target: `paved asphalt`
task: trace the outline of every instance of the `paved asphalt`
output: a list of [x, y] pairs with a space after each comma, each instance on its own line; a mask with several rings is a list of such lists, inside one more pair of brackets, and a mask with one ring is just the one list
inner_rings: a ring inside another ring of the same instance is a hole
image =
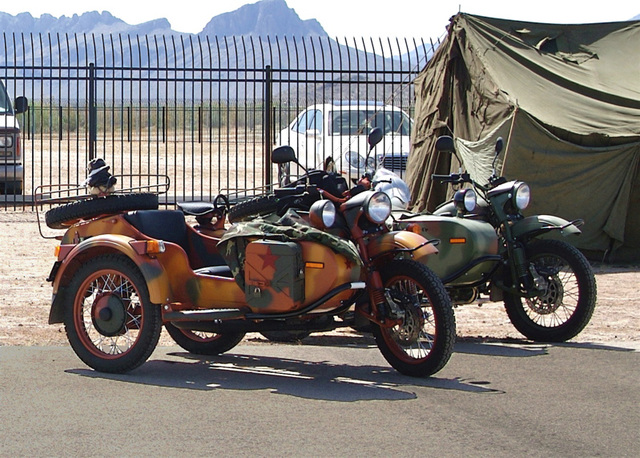
[[105, 375], [86, 368], [68, 347], [0, 347], [0, 457], [77, 456], [444, 456], [539, 457], [640, 456], [640, 351], [599, 344], [516, 344], [458, 343], [450, 363], [431, 379], [406, 378], [390, 368], [368, 338], [310, 337], [301, 345], [243, 343], [224, 356], [209, 359], [191, 356], [177, 347], [159, 347], [146, 364], [127, 375]]

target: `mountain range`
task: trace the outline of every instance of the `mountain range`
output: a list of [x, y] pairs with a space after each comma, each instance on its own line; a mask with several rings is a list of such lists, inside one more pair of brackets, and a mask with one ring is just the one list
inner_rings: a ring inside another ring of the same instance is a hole
[[[289, 8], [285, 0], [262, 0], [255, 3], [245, 5], [236, 10], [213, 17], [198, 35], [223, 36], [251, 36], [255, 37], [278, 36], [300, 37], [327, 36], [327, 34], [316, 19], [302, 20], [294, 10]], [[162, 35], [179, 34], [172, 30], [169, 20], [162, 18], [135, 25], [131, 25], [116, 17], [107, 11], [100, 12], [92, 11], [79, 15], [55, 17], [49, 14], [44, 14], [35, 19], [28, 11], [14, 16], [0, 11], [0, 30], [7, 34], [63, 34], [67, 33], [82, 34], [95, 34]]]

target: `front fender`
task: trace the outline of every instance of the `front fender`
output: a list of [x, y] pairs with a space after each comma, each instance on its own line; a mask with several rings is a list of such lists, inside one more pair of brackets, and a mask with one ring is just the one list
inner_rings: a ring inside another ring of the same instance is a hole
[[125, 255], [137, 265], [145, 279], [149, 292], [151, 302], [161, 304], [169, 301], [172, 296], [168, 274], [163, 266], [159, 261], [144, 254], [139, 254], [131, 245], [136, 239], [124, 235], [114, 234], [102, 234], [88, 239], [76, 245], [61, 245], [61, 253], [64, 253], [64, 258], [60, 260], [60, 264], [53, 279], [53, 297], [49, 320], [50, 324], [62, 322], [66, 292], [66, 288], [78, 267], [95, 256], [111, 253], [119, 253]]
[[581, 234], [581, 230], [577, 227], [576, 222], [570, 222], [562, 218], [551, 215], [533, 215], [525, 218], [514, 223], [511, 227], [512, 234], [516, 239], [525, 238], [530, 238], [551, 231], [558, 230], [563, 236], [576, 235]]
[[[426, 262], [428, 256], [438, 253], [438, 249], [423, 236], [409, 231], [393, 231], [384, 234], [371, 241], [368, 246], [368, 251], [371, 258], [383, 256], [385, 254], [402, 254], [406, 257], [410, 258], [422, 263]], [[402, 250], [411, 250], [419, 246], [416, 250], [407, 252]]]

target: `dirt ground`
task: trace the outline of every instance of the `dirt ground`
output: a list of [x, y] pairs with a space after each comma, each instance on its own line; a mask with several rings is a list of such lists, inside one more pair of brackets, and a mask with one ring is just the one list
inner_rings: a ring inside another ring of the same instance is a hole
[[[51, 285], [46, 280], [54, 260], [54, 249], [58, 241], [41, 237], [35, 212], [9, 211], [0, 210], [0, 345], [68, 345], [62, 325], [47, 325], [51, 294]], [[593, 264], [598, 287], [597, 307], [589, 325], [572, 341], [640, 345], [640, 294], [640, 265], [628, 266]], [[475, 305], [467, 305], [456, 308], [457, 331], [460, 338], [488, 340], [523, 339], [510, 323], [501, 303], [489, 303], [479, 307]], [[168, 335], [162, 335], [161, 345], [173, 345]], [[61, 234], [50, 230], [42, 224], [43, 235]], [[250, 334], [247, 339], [253, 341], [260, 340], [259, 334]]]

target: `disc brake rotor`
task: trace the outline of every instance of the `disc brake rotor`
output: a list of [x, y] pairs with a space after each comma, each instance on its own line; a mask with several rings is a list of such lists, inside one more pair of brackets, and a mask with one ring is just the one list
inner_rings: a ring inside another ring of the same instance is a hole
[[564, 286], [557, 274], [551, 275], [541, 272], [537, 272], [545, 276], [546, 283], [546, 287], [544, 292], [535, 298], [527, 301], [530, 308], [535, 312], [542, 315], [554, 313], [563, 303], [564, 297]]
[[421, 334], [425, 320], [424, 313], [422, 309], [415, 303], [415, 299], [412, 295], [406, 294], [399, 294], [392, 291], [391, 295], [396, 306], [404, 311], [404, 316], [402, 324], [394, 328], [396, 338], [399, 344], [405, 346], [409, 346], [417, 341]]

